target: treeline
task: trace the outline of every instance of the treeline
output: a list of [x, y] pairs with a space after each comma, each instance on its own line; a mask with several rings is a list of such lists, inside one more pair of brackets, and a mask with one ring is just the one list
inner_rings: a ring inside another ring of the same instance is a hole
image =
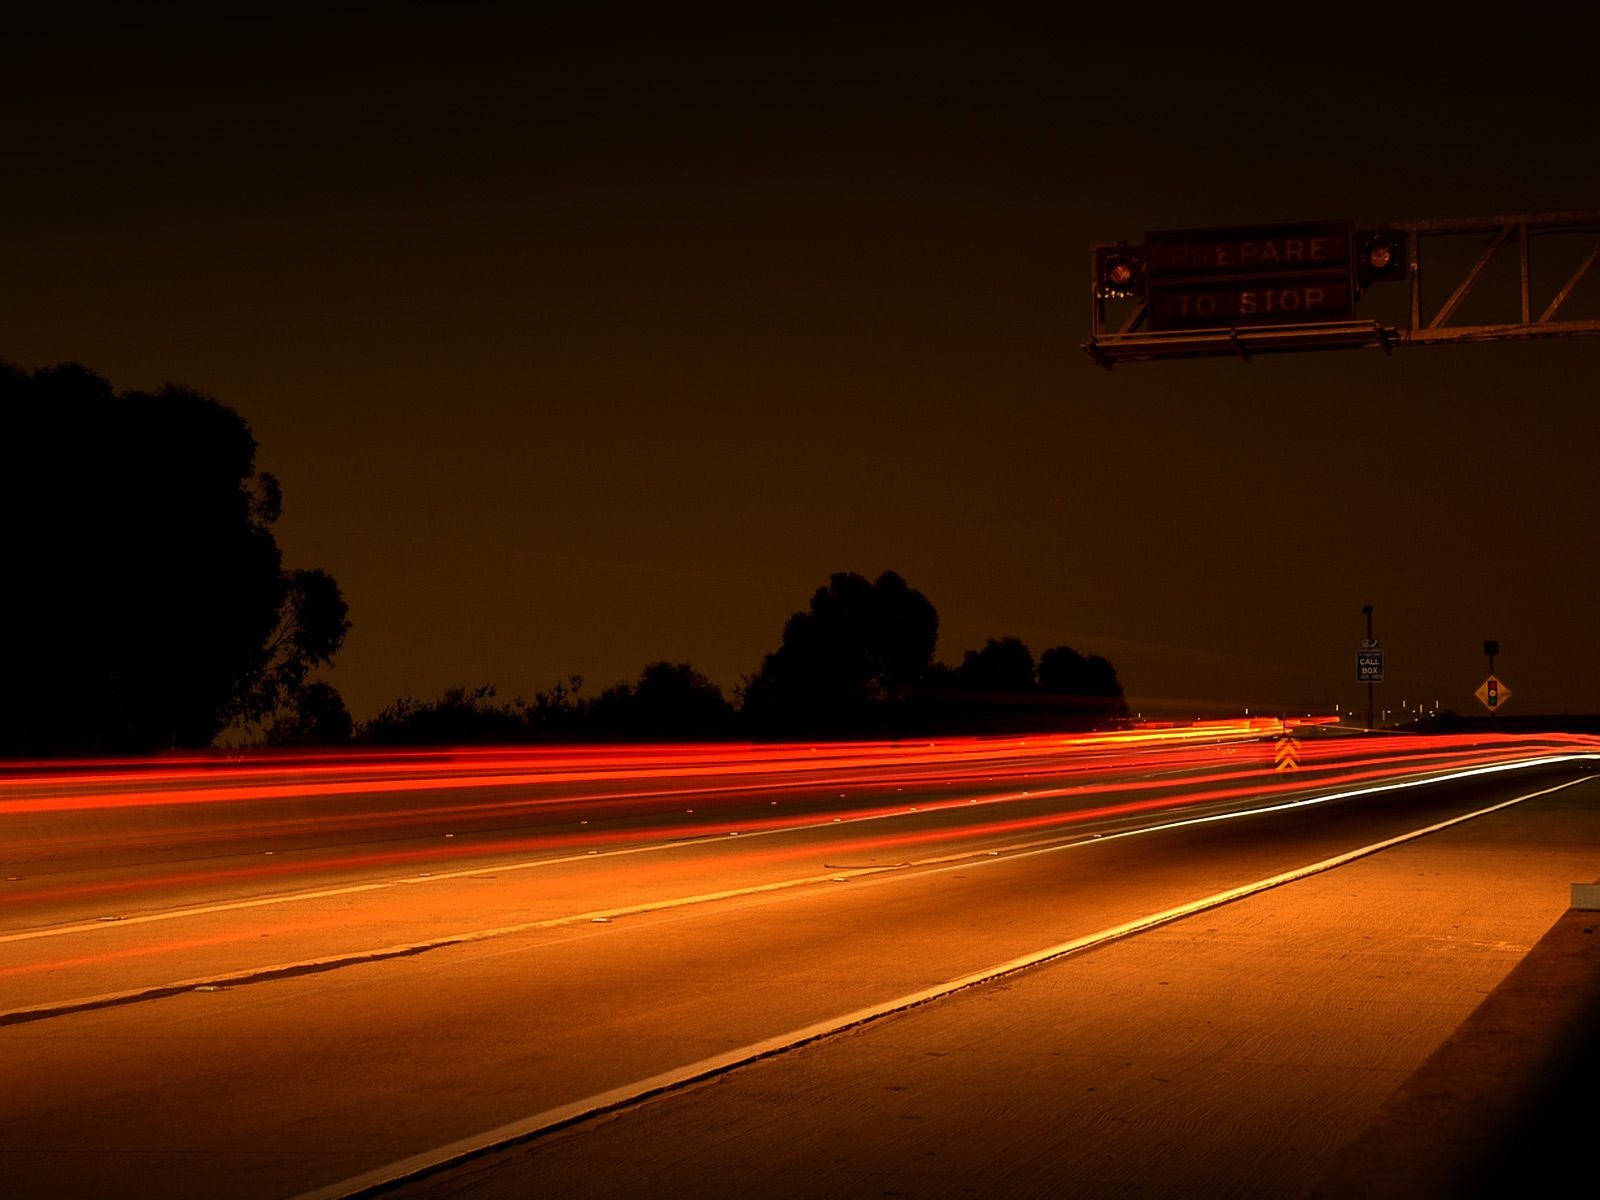
[[6, 647], [0, 662], [0, 753], [23, 756], [132, 754], [208, 746], [227, 729], [261, 732], [281, 724], [335, 738], [352, 727], [336, 690], [310, 676], [332, 662], [349, 629], [347, 607], [334, 577], [321, 569], [286, 567], [272, 529], [282, 512], [282, 492], [274, 476], [255, 470], [256, 441], [241, 415], [211, 398], [171, 383], [151, 392], [119, 392], [82, 365], [68, 364], [26, 373], [0, 362], [0, 547], [7, 571], [0, 604]]
[[688, 663], [658, 662], [645, 667], [637, 679], [586, 697], [578, 675], [528, 699], [499, 700], [492, 685], [452, 689], [427, 702], [408, 697], [394, 702], [351, 734], [358, 743], [425, 745], [601, 740], [882, 738], [1112, 726], [1127, 716], [1122, 687], [1110, 661], [1058, 645], [1037, 656], [1017, 637], [991, 638], [953, 665], [934, 660], [939, 621], [934, 605], [892, 571], [873, 581], [854, 573], [835, 574], [785, 626], [781, 643], [730, 697]]
[[1016, 638], [991, 639], [952, 665], [934, 660], [940, 620], [932, 603], [897, 575], [835, 574], [783, 627], [781, 642], [729, 696], [688, 663], [652, 662], [635, 679], [589, 694], [575, 675], [530, 698], [501, 699], [492, 684], [463, 685], [428, 701], [402, 696], [365, 722], [355, 722], [336, 687], [314, 675], [333, 663], [351, 625], [337, 580], [323, 569], [286, 566], [272, 531], [284, 504], [278, 480], [255, 468], [257, 444], [243, 416], [212, 398], [170, 383], [152, 392], [119, 392], [79, 363], [27, 373], [0, 362], [0, 542], [10, 575], [0, 593], [0, 622], [9, 637], [0, 680], [0, 754], [15, 756], [136, 754], [211, 746], [219, 739], [277, 746], [508, 743], [537, 741], [890, 737], [1081, 727], [1118, 721], [1127, 713], [1112, 664], [1058, 645], [1037, 656]]

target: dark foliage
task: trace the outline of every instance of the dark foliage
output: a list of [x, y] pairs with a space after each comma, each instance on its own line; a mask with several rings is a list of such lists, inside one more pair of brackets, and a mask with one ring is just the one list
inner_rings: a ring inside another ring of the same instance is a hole
[[915, 736], [1088, 728], [1116, 724], [1128, 715], [1121, 688], [1111, 663], [1098, 656], [1083, 656], [1063, 645], [1047, 651], [1037, 662], [1028, 646], [1016, 637], [989, 638], [981, 649], [965, 652], [959, 667], [933, 661], [939, 622], [933, 605], [892, 571], [872, 583], [855, 574], [837, 574], [813, 595], [808, 611], [795, 613], [785, 626], [782, 645], [766, 657], [759, 673], [745, 682], [741, 715], [746, 732], [759, 737]]
[[552, 741], [617, 741], [716, 740], [735, 735], [737, 714], [716, 685], [686, 663], [674, 664], [662, 661], [645, 667], [635, 684], [618, 683], [591, 699], [581, 697], [582, 677], [575, 676], [528, 701], [518, 698], [508, 703], [496, 703], [494, 686], [450, 689], [437, 701], [424, 703], [408, 697], [391, 704], [355, 732], [357, 741], [383, 745], [507, 744]]
[[1127, 709], [1114, 667], [1100, 656], [1084, 656], [1063, 645], [1043, 652], [1036, 665], [1030, 649], [1016, 637], [987, 640], [982, 650], [966, 652], [959, 668], [935, 663], [925, 677], [924, 686], [914, 691], [909, 708], [915, 713], [914, 731], [920, 734], [995, 734], [1113, 727], [1127, 718]]
[[939, 618], [932, 604], [894, 572], [886, 572], [874, 583], [857, 574], [837, 573], [785, 624], [782, 644], [764, 659], [760, 673], [746, 680], [737, 710], [716, 685], [687, 663], [653, 662], [631, 683], [618, 683], [591, 697], [583, 695], [583, 678], [575, 675], [528, 700], [497, 701], [494, 687], [452, 688], [435, 701], [398, 700], [355, 731], [356, 741], [384, 745], [508, 744], [538, 742], [709, 740], [784, 737], [812, 739], [1049, 731], [1111, 725], [1127, 715], [1120, 684], [1109, 661], [1058, 645], [1036, 661], [1029, 647], [1016, 637], [990, 638], [955, 667], [933, 661]]
[[1122, 701], [1124, 693], [1115, 668], [1109, 661], [1098, 655], [1085, 656], [1067, 646], [1058, 646], [1042, 652], [1038, 666], [1038, 681], [1041, 688], [1052, 693], [1085, 698]]
[[455, 688], [448, 690], [437, 700], [424, 703], [405, 696], [386, 707], [360, 728], [358, 740], [380, 745], [417, 745], [440, 746], [472, 744], [504, 744], [522, 741], [525, 728], [518, 706], [494, 704], [495, 688], [486, 684], [475, 689]]
[[686, 663], [673, 664], [663, 661], [646, 666], [634, 686], [620, 685], [603, 692], [587, 714], [591, 735], [629, 740], [652, 739], [718, 740], [733, 733], [735, 712], [718, 687]]
[[1017, 637], [1006, 637], [998, 640], [989, 638], [980, 651], [967, 651], [956, 675], [960, 687], [998, 692], [1029, 693], [1036, 690], [1034, 658], [1030, 649]]
[[931, 664], [938, 634], [938, 615], [932, 604], [894, 572], [886, 572], [874, 583], [853, 572], [836, 574], [813, 594], [808, 610], [794, 613], [785, 626], [781, 646], [765, 658], [759, 672], [747, 682], [743, 692], [743, 714], [751, 731], [762, 734], [863, 735], [893, 731], [904, 690], [919, 682]]
[[265, 740], [270, 746], [294, 746], [333, 745], [348, 742], [352, 739], [354, 731], [353, 719], [337, 689], [324, 682], [312, 682], [299, 689], [294, 696], [292, 710], [281, 713], [266, 731]]
[[282, 506], [277, 480], [254, 469], [256, 442], [242, 416], [211, 398], [169, 383], [153, 393], [116, 393], [106, 381], [80, 365], [68, 364], [31, 373], [0, 366], [0, 545], [10, 578], [0, 593], [0, 621], [8, 635], [7, 664], [0, 687], [0, 752], [34, 754], [136, 752], [207, 745], [230, 724], [269, 723], [280, 713], [297, 713], [309, 670], [332, 659], [348, 628], [344, 603], [332, 578], [319, 571], [285, 573], [271, 526]]

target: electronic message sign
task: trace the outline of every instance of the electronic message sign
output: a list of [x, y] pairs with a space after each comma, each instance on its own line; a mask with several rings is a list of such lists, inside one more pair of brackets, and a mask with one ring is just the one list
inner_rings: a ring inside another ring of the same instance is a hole
[[1152, 332], [1349, 320], [1354, 318], [1356, 295], [1352, 221], [1341, 220], [1251, 227], [1154, 232], [1146, 235], [1144, 267], [1148, 327]]

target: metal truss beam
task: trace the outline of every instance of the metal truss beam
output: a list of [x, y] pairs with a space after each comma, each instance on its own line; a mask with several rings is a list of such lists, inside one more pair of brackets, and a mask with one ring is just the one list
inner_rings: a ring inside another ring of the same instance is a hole
[[[1092, 334], [1082, 347], [1094, 361], [1108, 368], [1124, 361], [1221, 356], [1249, 359], [1257, 354], [1332, 349], [1392, 349], [1405, 346], [1600, 335], [1600, 303], [1592, 283], [1600, 257], [1600, 210], [1469, 219], [1398, 222], [1358, 227], [1357, 237], [1380, 232], [1404, 237], [1409, 298], [1402, 312], [1367, 316], [1360, 301], [1379, 296], [1390, 284], [1372, 284], [1360, 295], [1356, 320], [1154, 332], [1146, 328], [1148, 314], [1145, 296], [1108, 289], [1098, 274], [1091, 278]], [[1106, 252], [1144, 253], [1143, 243], [1097, 243], [1092, 249], [1092, 272], [1099, 272]], [[1547, 277], [1545, 249], [1558, 239], [1565, 243], [1570, 268], [1554, 267], [1559, 287]], [[1493, 269], [1512, 251], [1518, 256], [1513, 280]], [[1435, 305], [1430, 300], [1443, 289], [1444, 299]], [[1583, 306], [1572, 304], [1582, 288]]]

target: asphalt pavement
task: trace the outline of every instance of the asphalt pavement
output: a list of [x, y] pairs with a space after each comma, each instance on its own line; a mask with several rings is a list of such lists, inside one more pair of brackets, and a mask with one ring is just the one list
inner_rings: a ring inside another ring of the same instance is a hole
[[912, 1196], [1223, 1197], [1323, 1200], [1461, 1200], [1593, 1192], [1592, 1105], [1585, 1096], [1600, 1072], [1600, 913], [1570, 908], [1571, 885], [1600, 879], [1600, 782], [1583, 783], [1118, 942], [1008, 976], [413, 1181], [394, 1194], [410, 1197], [679, 1198]]

